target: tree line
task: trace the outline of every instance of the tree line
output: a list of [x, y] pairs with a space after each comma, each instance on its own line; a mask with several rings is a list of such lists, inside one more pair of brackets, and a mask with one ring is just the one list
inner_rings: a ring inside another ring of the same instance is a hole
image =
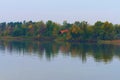
[[[88, 24], [88, 22], [84, 21], [76, 21], [73, 23], [69, 23], [66, 21], [63, 22], [63, 24], [61, 24], [54, 22], [50, 20], [46, 22], [41, 21], [35, 22], [30, 21], [26, 22], [27, 21], [19, 22], [13, 22], [5, 23], [7, 22], [0, 23], [0, 34], [1, 38], [3, 36], [20, 37], [32, 37], [36, 39], [44, 39], [42, 38], [49, 39], [56, 39], [60, 40], [77, 41], [83, 41], [87, 40], [91, 41], [104, 40], [109, 40], [120, 39], [120, 25], [118, 24], [113, 24], [107, 21], [106, 22], [98, 21], [96, 22], [92, 25]], [[61, 32], [62, 30], [66, 30], [62, 32]]]

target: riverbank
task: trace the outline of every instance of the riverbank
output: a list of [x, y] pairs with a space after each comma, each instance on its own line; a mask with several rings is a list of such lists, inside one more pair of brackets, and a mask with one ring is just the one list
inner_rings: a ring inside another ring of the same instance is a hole
[[0, 36], [0, 40], [33, 40], [33, 38], [31, 37], [16, 37], [6, 36], [2, 36], [1, 38]]
[[32, 41], [30, 40], [37, 41], [49, 41], [62, 42], [70, 42], [83, 43], [93, 43], [106, 44], [115, 44], [120, 45], [120, 40], [97, 40], [99, 41], [95, 40], [65, 40], [61, 38], [57, 38], [43, 37], [39, 38], [35, 37], [16, 37], [6, 36], [2, 36], [1, 38], [0, 36], [0, 40], [13, 40], [24, 41], [22, 40], [30, 41], [28, 40]]
[[0, 36], [0, 40], [13, 40], [24, 41], [22, 40], [30, 41], [28, 40], [33, 41], [54, 41], [54, 38], [46, 37], [40, 37], [42, 38], [34, 37], [27, 37], [29, 36], [25, 37], [17, 37], [5, 36]]
[[111, 44], [120, 45], [120, 40], [99, 40], [98, 43], [103, 44]]

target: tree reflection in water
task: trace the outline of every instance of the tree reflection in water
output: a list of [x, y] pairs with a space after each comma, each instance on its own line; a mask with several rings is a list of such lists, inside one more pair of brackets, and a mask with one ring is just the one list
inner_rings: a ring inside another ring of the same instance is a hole
[[0, 41], [0, 50], [5, 50], [9, 51], [10, 54], [13, 54], [14, 51], [14, 54], [25, 55], [36, 55], [40, 57], [41, 58], [43, 58], [44, 55], [46, 59], [50, 60], [55, 57], [57, 57], [57, 55], [62, 54], [64, 56], [76, 57], [74, 58], [78, 57], [84, 62], [86, 62], [87, 58], [88, 57], [90, 56], [94, 58], [95, 61], [100, 62], [100, 61], [105, 62], [109, 62], [113, 60], [111, 59], [118, 57], [116, 58], [120, 58], [120, 45], [104, 44], [89, 44], [85, 43], [87, 44], [79, 43], [67, 43], [69, 42], [64, 43], [48, 42], [41, 42], [37, 41], [39, 42], [31, 41]]

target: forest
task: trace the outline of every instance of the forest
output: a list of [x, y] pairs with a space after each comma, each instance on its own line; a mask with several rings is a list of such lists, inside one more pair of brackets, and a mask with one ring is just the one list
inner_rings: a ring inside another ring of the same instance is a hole
[[26, 22], [27, 21], [19, 22], [7, 22], [9, 23], [4, 22], [0, 23], [0, 35], [1, 39], [3, 37], [9, 36], [10, 37], [19, 37], [32, 38], [38, 40], [54, 40], [71, 41], [90, 41], [107, 40], [113, 40], [120, 39], [120, 25], [118, 24], [113, 24], [107, 21], [106, 22], [98, 21], [96, 22], [92, 25], [85, 21], [76, 21], [73, 23], [69, 23], [66, 21], [63, 22], [63, 24], [61, 24], [54, 22], [50, 20], [49, 20], [46, 22], [41, 21], [35, 22], [30, 21]]

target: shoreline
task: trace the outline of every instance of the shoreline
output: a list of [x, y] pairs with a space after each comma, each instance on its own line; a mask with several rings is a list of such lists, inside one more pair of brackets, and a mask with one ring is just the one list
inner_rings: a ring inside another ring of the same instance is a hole
[[98, 43], [103, 44], [111, 44], [120, 45], [120, 40], [99, 40]]
[[120, 45], [120, 40], [66, 40], [62, 39], [58, 40], [57, 38], [55, 39], [56, 38], [43, 37], [38, 39], [37, 37], [16, 37], [6, 36], [2, 36], [1, 38], [0, 36], [0, 40], [14, 40], [23, 41], [23, 40], [27, 41], [31, 40], [29, 41], [49, 41], [62, 42], [70, 42], [83, 43], [93, 43], [106, 44], [116, 44]]

